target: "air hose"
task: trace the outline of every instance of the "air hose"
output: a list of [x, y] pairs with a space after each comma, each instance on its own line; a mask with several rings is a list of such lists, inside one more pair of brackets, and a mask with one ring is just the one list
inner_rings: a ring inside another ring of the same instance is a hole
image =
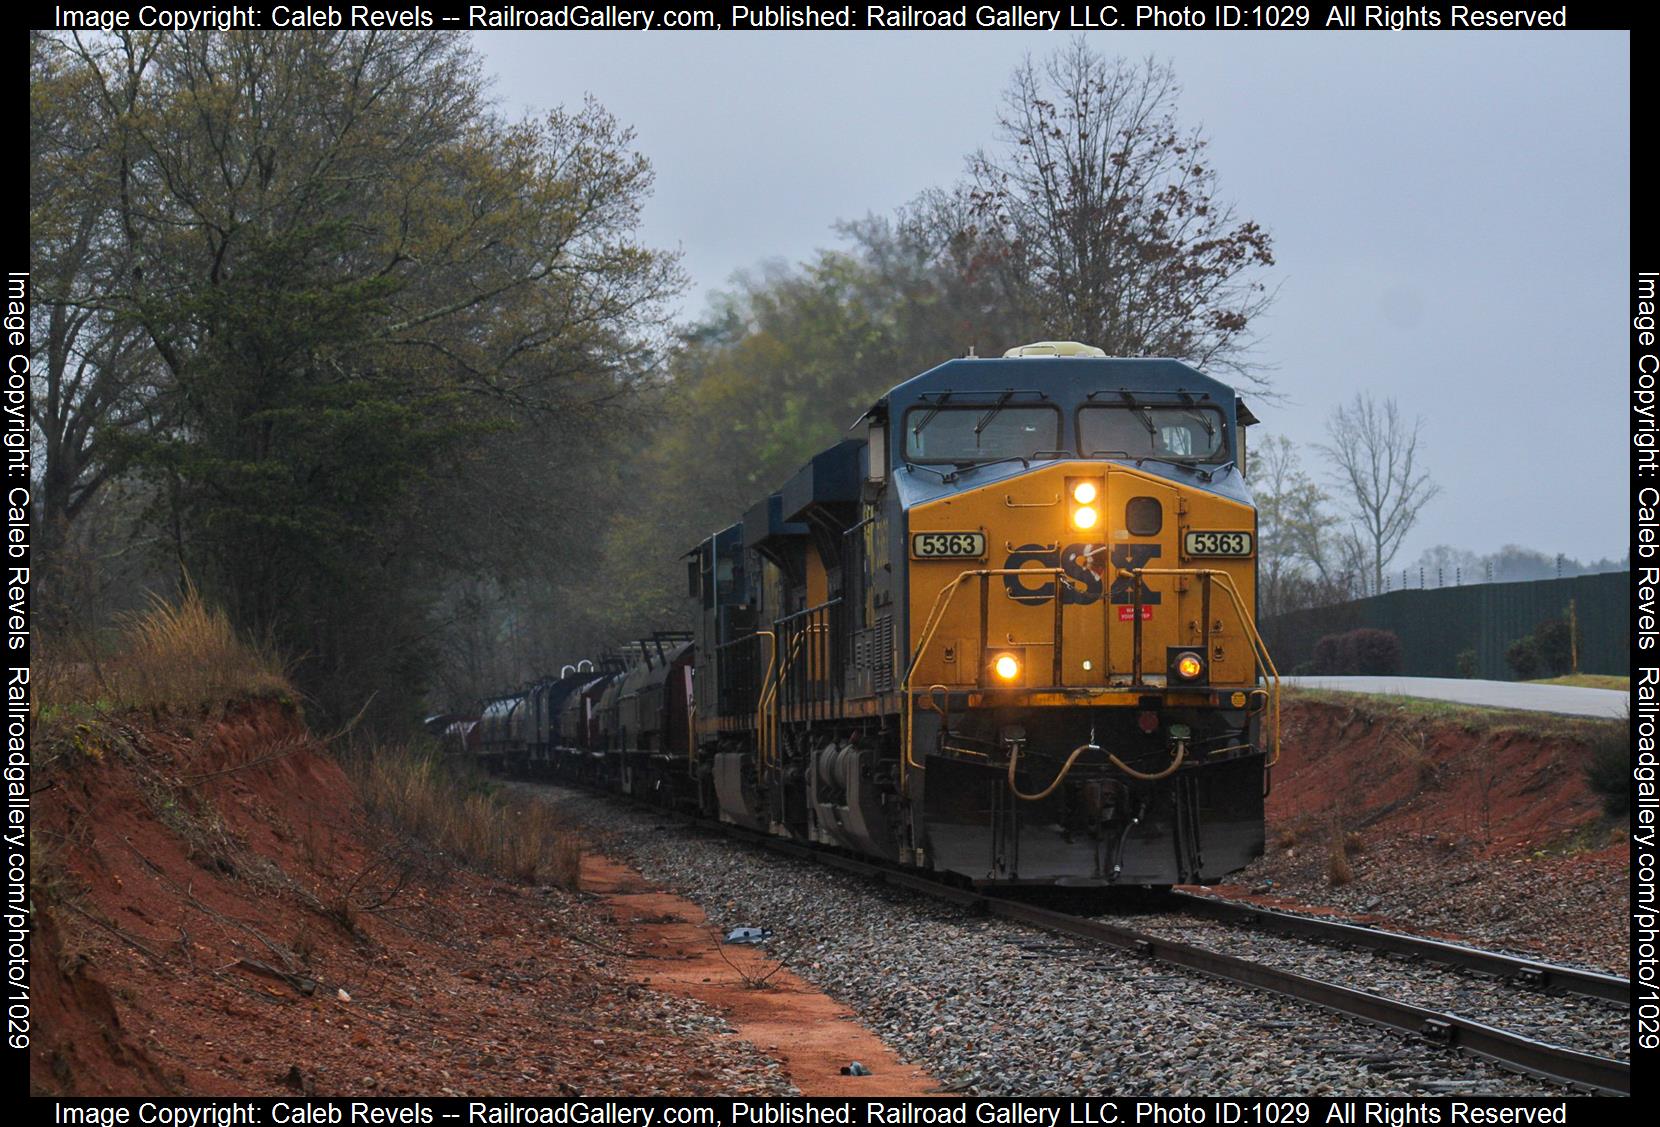
[[[1019, 751], [1018, 745], [1011, 745], [1008, 772], [1008, 785], [1010, 792], [1018, 798], [1027, 801], [1040, 801], [1048, 797], [1059, 787], [1082, 754], [1091, 750], [1101, 750], [1098, 745], [1087, 743], [1073, 750], [1050, 785], [1036, 794], [1028, 794], [1020, 790], [1015, 782]], [[1107, 752], [1107, 758], [1116, 768], [1135, 779], [1147, 782], [1162, 780], [1175, 772], [1184, 761], [1187, 750], [1186, 741], [1176, 741], [1172, 760], [1166, 768], [1155, 773], [1142, 772], [1129, 766], [1113, 754]]]

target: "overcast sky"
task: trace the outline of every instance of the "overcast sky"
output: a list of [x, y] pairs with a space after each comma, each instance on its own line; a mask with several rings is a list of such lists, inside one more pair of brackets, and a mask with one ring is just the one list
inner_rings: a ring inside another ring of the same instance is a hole
[[[1279, 299], [1261, 326], [1260, 352], [1284, 401], [1256, 406], [1264, 428], [1306, 444], [1320, 441], [1330, 408], [1361, 390], [1396, 397], [1405, 412], [1425, 416], [1424, 459], [1443, 487], [1395, 562], [1397, 569], [1437, 542], [1487, 553], [1509, 542], [1589, 560], [1629, 550], [1625, 382], [1629, 255], [1629, 36], [1625, 33], [1100, 33], [1089, 37], [1101, 52], [1168, 60], [1183, 84], [1180, 118], [1207, 131], [1223, 195], [1273, 234]], [[682, 248], [694, 288], [684, 312], [693, 317], [735, 272], [775, 258], [796, 262], [836, 242], [834, 222], [886, 211], [960, 175], [965, 153], [992, 142], [999, 97], [1020, 58], [1061, 47], [1067, 35], [1042, 33], [490, 33], [478, 35], [505, 110], [575, 104], [588, 92], [635, 130], [658, 176], [643, 235], [653, 245]]]

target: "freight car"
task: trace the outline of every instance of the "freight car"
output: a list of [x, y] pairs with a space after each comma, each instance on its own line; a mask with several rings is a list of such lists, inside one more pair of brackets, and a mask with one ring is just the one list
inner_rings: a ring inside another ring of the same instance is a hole
[[[686, 554], [693, 637], [654, 636], [603, 666], [485, 704], [480, 753], [490, 762], [543, 767], [761, 831], [872, 856], [979, 884], [1154, 885], [1219, 881], [1262, 853], [1263, 800], [1277, 747], [1278, 678], [1255, 624], [1256, 514], [1244, 474], [1250, 411], [1228, 386], [1176, 360], [1111, 358], [1085, 345], [1052, 342], [946, 362], [891, 389], [858, 420], [863, 434], [821, 452], [776, 491]], [[539, 725], [536, 700], [558, 704]]]

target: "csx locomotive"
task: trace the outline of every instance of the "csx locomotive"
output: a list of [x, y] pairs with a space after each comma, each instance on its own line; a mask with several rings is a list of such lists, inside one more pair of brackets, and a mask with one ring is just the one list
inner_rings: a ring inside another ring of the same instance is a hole
[[866, 411], [855, 437], [819, 453], [776, 491], [685, 556], [694, 631], [655, 634], [598, 667], [588, 664], [485, 704], [476, 749], [494, 766], [567, 775], [769, 833], [864, 854], [979, 884], [1146, 885], [1216, 882], [1262, 853], [1263, 799], [1277, 746], [1278, 679], [1254, 622], [1257, 521], [1243, 473], [1251, 413], [1229, 387], [1176, 360], [1108, 358], [1100, 350], [1068, 342], [1021, 346], [1000, 357], [952, 359], [893, 388]]

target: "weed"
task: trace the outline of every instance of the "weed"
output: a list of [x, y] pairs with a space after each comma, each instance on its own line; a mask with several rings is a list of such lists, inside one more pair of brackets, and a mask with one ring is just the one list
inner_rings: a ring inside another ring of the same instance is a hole
[[474, 770], [452, 764], [434, 751], [396, 747], [378, 747], [348, 758], [347, 767], [366, 806], [394, 829], [429, 842], [467, 863], [526, 883], [543, 882], [574, 890], [580, 879], [581, 841], [567, 829], [549, 805], [492, 787]]
[[[131, 710], [179, 714], [251, 697], [290, 699], [294, 693], [272, 648], [241, 638], [222, 612], [205, 604], [193, 586], [175, 604], [154, 596], [147, 611], [123, 618], [118, 636], [105, 644], [106, 653], [83, 641], [77, 661], [50, 654], [35, 664], [31, 678], [34, 711], [32, 719], [38, 744], [58, 755], [97, 759], [102, 755], [96, 727], [113, 715]], [[74, 639], [64, 640], [64, 651], [77, 649]]]
[[1431, 723], [1420, 718], [1406, 717], [1395, 722], [1391, 735], [1391, 746], [1400, 762], [1414, 777], [1418, 789], [1433, 789], [1441, 783], [1440, 769], [1435, 757], [1433, 729]]
[[1605, 722], [1586, 742], [1585, 776], [1592, 790], [1601, 798], [1604, 810], [1608, 815], [1617, 817], [1630, 811], [1632, 773], [1631, 748], [1631, 724], [1629, 712], [1621, 720]]
[[1331, 852], [1328, 860], [1327, 875], [1329, 886], [1334, 888], [1349, 884], [1353, 879], [1353, 871], [1346, 853], [1340, 848], [1334, 848]]
[[[1350, 862], [1351, 852], [1358, 852], [1359, 835], [1346, 831], [1344, 818], [1340, 810], [1332, 815], [1327, 839], [1328, 851], [1327, 873], [1328, 883], [1331, 887], [1339, 887], [1349, 883], [1355, 878]], [[1350, 842], [1355, 842], [1355, 848], [1351, 849]]]
[[302, 920], [291, 939], [289, 943], [289, 948], [302, 963], [309, 965], [316, 950], [317, 941], [308, 921]]

